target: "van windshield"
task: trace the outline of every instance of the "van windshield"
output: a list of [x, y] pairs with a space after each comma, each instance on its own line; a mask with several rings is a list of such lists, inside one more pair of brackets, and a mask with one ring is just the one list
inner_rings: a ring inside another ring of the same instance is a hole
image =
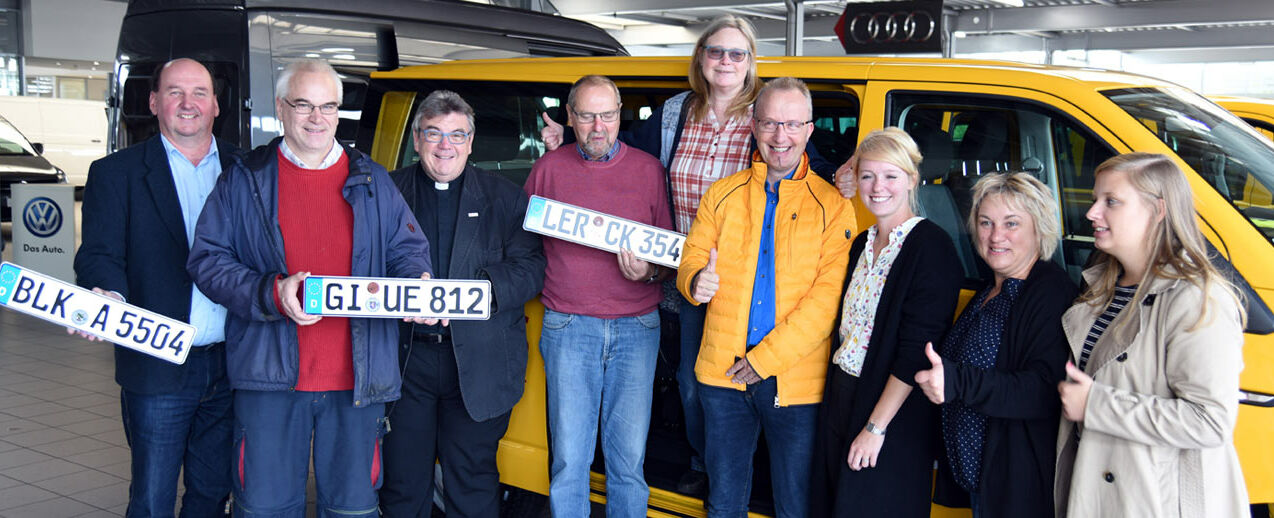
[[1274, 239], [1274, 145], [1234, 115], [1197, 95], [1184, 89], [1134, 88], [1105, 91], [1105, 95], [1149, 129], [1238, 209], [1268, 239]]
[[35, 155], [34, 150], [27, 140], [18, 130], [8, 123], [0, 120], [0, 156], [14, 156]]

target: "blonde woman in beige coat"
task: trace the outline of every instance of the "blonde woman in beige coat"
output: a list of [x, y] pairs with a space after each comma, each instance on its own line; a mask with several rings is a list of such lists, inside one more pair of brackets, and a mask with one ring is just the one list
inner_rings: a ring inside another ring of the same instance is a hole
[[1210, 264], [1194, 215], [1191, 192], [1182, 171], [1167, 156], [1133, 152], [1115, 157], [1098, 166], [1093, 194], [1095, 202], [1086, 217], [1093, 223], [1096, 248], [1104, 254], [1083, 274], [1088, 288], [1062, 319], [1073, 357], [1067, 368], [1068, 379], [1059, 384], [1064, 416], [1059, 434], [1055, 499], [1059, 517], [1236, 517], [1249, 515], [1246, 492], [1232, 436], [1237, 413], [1243, 325], [1240, 302], [1233, 289]]

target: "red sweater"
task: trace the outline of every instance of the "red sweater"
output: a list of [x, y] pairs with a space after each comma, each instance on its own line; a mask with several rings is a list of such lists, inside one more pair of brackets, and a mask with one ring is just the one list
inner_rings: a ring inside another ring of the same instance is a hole
[[[317, 276], [349, 276], [351, 272], [353, 217], [352, 209], [342, 195], [343, 187], [349, 174], [348, 158], [343, 154], [336, 164], [326, 169], [318, 170], [303, 169], [285, 158], [280, 151], [278, 155], [279, 173], [279, 219], [288, 271], [293, 273], [305, 271]], [[297, 327], [299, 347], [299, 372], [295, 389], [299, 391], [332, 391], [353, 389], [352, 343], [348, 318], [328, 316], [313, 325]]]
[[[663, 167], [655, 157], [625, 144], [609, 162], [584, 161], [575, 144], [562, 146], [536, 160], [524, 188], [528, 193], [666, 229], [672, 228]], [[656, 308], [662, 296], [661, 285], [630, 281], [622, 276], [616, 254], [553, 238], [543, 238], [546, 267], [541, 302], [554, 311], [604, 318], [630, 317], [647, 313]]]

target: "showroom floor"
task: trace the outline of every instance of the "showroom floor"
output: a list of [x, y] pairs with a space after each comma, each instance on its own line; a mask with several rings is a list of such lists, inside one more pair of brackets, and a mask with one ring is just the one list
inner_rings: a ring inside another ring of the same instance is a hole
[[[112, 517], [125, 515], [130, 474], [130, 458], [120, 419], [119, 388], [113, 380], [113, 351], [109, 345], [66, 335], [62, 329], [35, 318], [0, 308], [0, 518]], [[0, 229], [0, 238], [9, 241], [10, 225], [6, 222]], [[7, 242], [2, 259], [11, 261], [11, 241]]]

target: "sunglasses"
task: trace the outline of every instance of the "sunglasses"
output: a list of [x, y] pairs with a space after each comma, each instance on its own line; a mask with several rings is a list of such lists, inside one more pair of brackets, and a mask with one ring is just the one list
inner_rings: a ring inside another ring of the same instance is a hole
[[730, 60], [734, 62], [744, 62], [750, 53], [747, 49], [732, 48], [728, 48], [717, 46], [704, 46], [705, 55], [712, 60], [719, 60], [724, 56], [728, 55]]

